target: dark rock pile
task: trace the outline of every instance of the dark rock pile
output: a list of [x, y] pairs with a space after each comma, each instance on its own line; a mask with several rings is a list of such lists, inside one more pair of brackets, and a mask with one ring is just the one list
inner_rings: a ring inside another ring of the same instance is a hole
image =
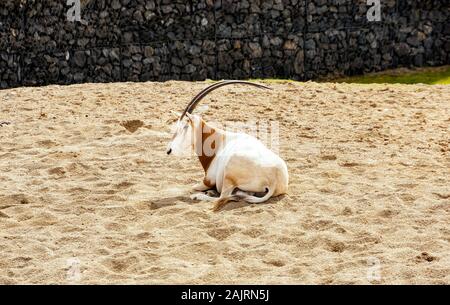
[[1, 0], [0, 5], [0, 89], [24, 85], [64, 84], [88, 82], [167, 80], [172, 79], [189, 80], [274, 77], [301, 79], [310, 79], [327, 75], [357, 74], [401, 66], [441, 65], [450, 63], [450, 12], [447, 0], [382, 0], [382, 22], [368, 22], [366, 15], [368, 7], [365, 0], [126, 0], [81, 0], [81, 21], [68, 22], [66, 0]]

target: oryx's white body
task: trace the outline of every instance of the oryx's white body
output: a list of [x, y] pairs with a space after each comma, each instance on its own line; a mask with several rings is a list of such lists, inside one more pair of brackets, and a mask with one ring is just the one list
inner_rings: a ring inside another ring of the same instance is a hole
[[[205, 174], [203, 181], [195, 185], [192, 189], [202, 192], [215, 188], [220, 194], [219, 198], [209, 196], [203, 193], [194, 194], [191, 198], [201, 200], [215, 201], [214, 210], [218, 210], [229, 201], [242, 199], [251, 203], [262, 203], [273, 196], [277, 196], [287, 192], [289, 178], [286, 164], [280, 157], [270, 150], [260, 141], [254, 137], [243, 133], [228, 132], [209, 125], [199, 116], [185, 112], [178, 121], [175, 134], [169, 146], [168, 153], [181, 154], [193, 149], [202, 164]], [[255, 194], [262, 194], [262, 196], [255, 196]]]
[[257, 193], [267, 193], [264, 197], [260, 198], [254, 197], [244, 197], [247, 201], [255, 203], [265, 201], [272, 196], [277, 196], [286, 192], [288, 184], [288, 174], [287, 167], [284, 161], [278, 156], [261, 143], [258, 139], [248, 135], [240, 133], [232, 133], [226, 132], [225, 135], [226, 142], [224, 147], [219, 147], [216, 155], [205, 175], [205, 179], [216, 186], [217, 190], [222, 194], [229, 185], [243, 191]]

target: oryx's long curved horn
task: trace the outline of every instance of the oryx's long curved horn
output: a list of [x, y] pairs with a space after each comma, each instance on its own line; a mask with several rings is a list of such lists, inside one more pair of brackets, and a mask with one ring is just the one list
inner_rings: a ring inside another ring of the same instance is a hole
[[232, 80], [230, 81], [223, 81], [212, 85], [201, 91], [188, 105], [183, 113], [180, 118], [181, 121], [186, 114], [187, 113], [192, 113], [195, 108], [200, 101], [210, 93], [215, 90], [221, 87], [234, 84], [243, 84], [252, 86], [264, 89], [272, 90], [272, 89], [266, 86], [255, 83], [244, 81]]
[[191, 106], [196, 100], [198, 98], [207, 90], [220, 84], [227, 82], [228, 81], [221, 81], [216, 83], [215, 83], [205, 88], [198, 93], [189, 103], [186, 107], [182, 114], [180, 118], [180, 120], [184, 118], [185, 115], [189, 110]]

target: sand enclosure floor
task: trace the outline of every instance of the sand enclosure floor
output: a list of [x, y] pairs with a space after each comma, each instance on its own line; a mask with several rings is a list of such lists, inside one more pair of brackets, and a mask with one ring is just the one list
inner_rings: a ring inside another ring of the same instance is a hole
[[217, 122], [262, 120], [278, 121], [280, 126], [280, 154], [287, 162], [291, 178], [289, 194], [260, 205], [233, 203], [217, 214], [211, 211], [211, 203], [189, 200], [190, 187], [203, 177], [199, 160], [178, 158], [165, 155], [173, 115], [168, 110], [181, 111], [188, 101], [209, 83], [168, 82], [149, 83], [93, 84], [0, 90], [0, 121], [8, 121], [0, 129], [0, 283], [364, 283], [450, 283], [450, 86], [402, 85], [361, 85], [322, 83], [269, 83], [275, 89], [270, 92], [240, 86], [223, 88], [211, 95], [204, 103], [210, 105], [204, 119]]

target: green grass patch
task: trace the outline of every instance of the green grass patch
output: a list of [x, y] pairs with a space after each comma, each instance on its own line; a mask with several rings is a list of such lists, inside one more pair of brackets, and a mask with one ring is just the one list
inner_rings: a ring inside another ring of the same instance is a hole
[[[332, 78], [325, 78], [316, 80], [314, 81], [323, 82], [352, 83], [361, 84], [419, 84], [419, 83], [431, 85], [450, 85], [450, 66], [442, 66], [440, 67], [434, 67], [410, 69], [402, 68], [356, 76]], [[267, 78], [267, 79], [254, 78], [248, 80], [252, 82], [258, 82], [272, 84], [295, 83], [299, 81], [288, 79]], [[206, 82], [212, 83], [216, 81], [213, 80], [207, 80]]]
[[341, 83], [355, 83], [366, 84], [377, 83], [400, 84], [420, 84], [418, 83], [433, 85], [438, 85], [436, 84], [445, 85], [450, 84], [450, 66], [443, 66], [445, 67], [429, 68], [422, 68], [413, 70], [405, 69], [404, 68], [369, 74], [358, 76], [346, 77], [326, 81], [333, 81]]

